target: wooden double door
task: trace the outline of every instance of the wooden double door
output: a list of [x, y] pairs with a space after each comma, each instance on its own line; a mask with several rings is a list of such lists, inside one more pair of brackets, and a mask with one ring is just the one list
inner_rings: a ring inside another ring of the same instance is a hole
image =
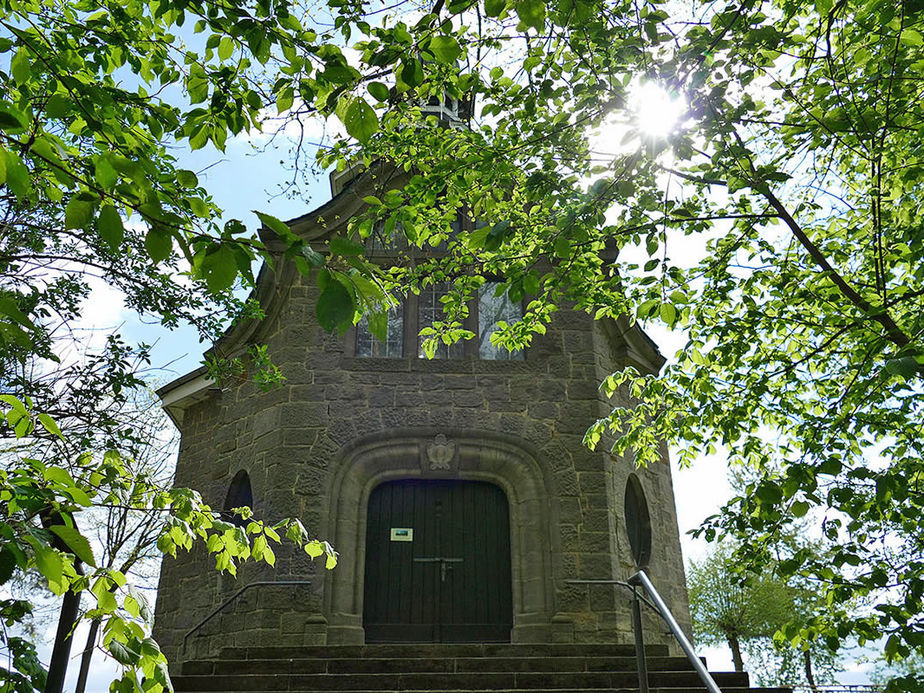
[[500, 488], [484, 481], [416, 480], [389, 481], [375, 488], [370, 495], [367, 518], [364, 593], [364, 625], [366, 642], [509, 642], [512, 623], [509, 510], [506, 496]]

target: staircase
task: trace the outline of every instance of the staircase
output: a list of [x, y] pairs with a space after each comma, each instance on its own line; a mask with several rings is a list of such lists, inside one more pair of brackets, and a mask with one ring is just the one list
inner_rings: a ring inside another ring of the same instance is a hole
[[[338, 646], [289, 648], [260, 647], [223, 649], [217, 658], [184, 662], [180, 675], [172, 677], [177, 693], [279, 692], [401, 693], [466, 693], [490, 691], [500, 693], [606, 693], [638, 691], [639, 684], [633, 645], [557, 644], [404, 644], [394, 645]], [[668, 656], [667, 646], [651, 645], [646, 648], [650, 693], [700, 693], [705, 690], [687, 658]], [[750, 689], [747, 673], [722, 672], [712, 674], [724, 693], [790, 693], [788, 689]]]

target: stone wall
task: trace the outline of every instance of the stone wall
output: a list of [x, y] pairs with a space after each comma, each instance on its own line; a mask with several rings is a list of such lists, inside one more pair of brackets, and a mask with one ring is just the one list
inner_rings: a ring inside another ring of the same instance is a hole
[[[221, 645], [268, 644], [318, 644], [362, 641], [362, 566], [365, 502], [372, 487], [386, 478], [445, 476], [489, 480], [503, 487], [510, 501], [513, 525], [514, 639], [522, 641], [631, 642], [628, 594], [620, 587], [564, 584], [568, 578], [627, 578], [634, 568], [625, 536], [623, 497], [632, 463], [582, 446], [584, 430], [612, 407], [597, 391], [599, 381], [628, 360], [617, 335], [582, 313], [562, 311], [521, 361], [391, 359], [352, 357], [352, 335], [330, 336], [318, 328], [314, 318], [315, 288], [300, 279], [277, 289], [276, 306], [252, 339], [265, 344], [287, 379], [283, 386], [265, 393], [248, 383], [229, 384], [184, 409], [176, 484], [194, 487], [215, 507], [221, 507], [232, 476], [243, 468], [251, 477], [256, 515], [269, 522], [296, 515], [316, 537], [331, 539], [342, 553], [340, 565], [332, 573], [285, 547], [278, 549], [276, 568], [248, 566], [237, 580], [218, 576], [201, 552], [164, 560], [156, 616], [156, 636], [172, 661], [206, 653]], [[684, 624], [689, 622], [670, 472], [666, 462], [638, 472], [647, 500], [654, 532], [650, 573]], [[188, 639], [194, 643], [181, 652], [185, 634], [247, 581], [274, 580], [312, 580], [311, 588], [291, 587], [291, 598], [248, 595]], [[454, 463], [449, 470], [427, 468], [425, 450], [439, 434], [454, 448]]]

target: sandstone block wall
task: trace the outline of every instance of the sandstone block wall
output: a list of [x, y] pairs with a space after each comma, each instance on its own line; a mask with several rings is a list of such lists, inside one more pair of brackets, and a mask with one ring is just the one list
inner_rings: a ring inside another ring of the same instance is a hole
[[[214, 507], [221, 508], [232, 477], [243, 468], [251, 478], [256, 515], [269, 522], [296, 515], [315, 536], [332, 540], [342, 553], [340, 565], [331, 573], [285, 546], [277, 550], [277, 567], [246, 566], [237, 579], [217, 575], [209, 559], [200, 551], [163, 561], [154, 633], [172, 661], [203, 655], [222, 646], [254, 644], [318, 644], [361, 641], [363, 524], [365, 498], [378, 481], [404, 476], [442, 476], [491, 480], [505, 489], [511, 502], [513, 563], [515, 614], [514, 639], [526, 641], [631, 642], [630, 601], [624, 588], [565, 584], [570, 578], [627, 578], [634, 569], [626, 536], [623, 500], [628, 474], [637, 473], [646, 496], [653, 532], [650, 574], [683, 623], [690, 623], [669, 465], [665, 463], [636, 472], [632, 463], [582, 446], [584, 430], [613, 406], [596, 389], [603, 377], [625, 364], [627, 357], [607, 330], [583, 313], [561, 311], [545, 336], [538, 337], [522, 361], [440, 360], [359, 358], [352, 356], [351, 336], [326, 335], [314, 321], [314, 288], [300, 279], [279, 288], [278, 305], [252, 339], [265, 344], [287, 379], [281, 387], [265, 393], [248, 383], [229, 383], [184, 408], [176, 484], [197, 488]], [[311, 586], [255, 587], [188, 639], [186, 633], [246, 583], [265, 580], [308, 580]], [[454, 448], [450, 469], [428, 467], [426, 449], [439, 434]]]

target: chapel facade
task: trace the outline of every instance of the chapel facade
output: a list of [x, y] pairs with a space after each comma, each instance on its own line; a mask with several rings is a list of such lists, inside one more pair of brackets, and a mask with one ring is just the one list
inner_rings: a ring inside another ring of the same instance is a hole
[[[266, 392], [249, 382], [212, 383], [202, 368], [179, 378], [159, 391], [163, 404], [182, 434], [175, 484], [196, 488], [215, 509], [251, 504], [256, 516], [270, 523], [297, 516], [314, 536], [329, 541], [339, 553], [339, 564], [332, 571], [300, 552], [276, 546], [276, 567], [247, 565], [236, 578], [219, 575], [203, 550], [163, 560], [154, 633], [171, 662], [206, 656], [225, 646], [273, 645], [286, 646], [401, 642], [632, 643], [630, 594], [618, 586], [568, 583], [580, 579], [627, 579], [640, 559], [682, 624], [690, 624], [670, 468], [662, 445], [662, 463], [638, 471], [630, 461], [581, 444], [586, 428], [614, 406], [597, 389], [604, 377], [628, 365], [654, 374], [664, 362], [656, 347], [638, 326], [623, 320], [597, 320], [582, 312], [562, 310], [524, 352], [510, 353], [491, 346], [489, 337], [497, 320], [515, 320], [522, 308], [487, 284], [471, 307], [472, 340], [440, 348], [431, 360], [422, 355], [418, 332], [440, 316], [439, 287], [409, 297], [390, 316], [386, 342], [374, 340], [363, 322], [343, 335], [325, 333], [315, 319], [317, 287], [281, 258], [260, 274], [254, 294], [266, 317], [235, 324], [216, 347], [226, 354], [242, 353], [249, 344], [263, 344], [287, 380]], [[320, 244], [363, 210], [364, 176], [350, 182], [334, 181], [333, 200], [289, 224], [293, 233]], [[645, 637], [655, 641], [661, 629], [653, 626]]]

